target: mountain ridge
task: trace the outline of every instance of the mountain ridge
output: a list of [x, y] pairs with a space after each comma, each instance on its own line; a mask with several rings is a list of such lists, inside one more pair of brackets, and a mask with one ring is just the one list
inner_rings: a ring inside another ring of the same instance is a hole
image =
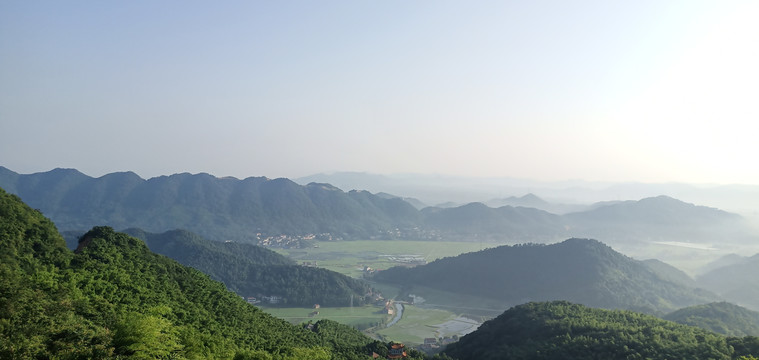
[[747, 240], [749, 231], [740, 216], [717, 209], [690, 204], [670, 197], [647, 198], [637, 201], [603, 203], [593, 206], [587, 211], [558, 215], [534, 208], [510, 205], [492, 208], [477, 202], [451, 208], [427, 207], [419, 210], [402, 198], [355, 189], [346, 192], [331, 184], [312, 182], [302, 185], [285, 178], [248, 177], [242, 180], [230, 177], [218, 178], [206, 173], [195, 174], [183, 173], [144, 180], [132, 172], [113, 173], [97, 178], [89, 177], [74, 169], [57, 169], [44, 173], [20, 175], [0, 166], [0, 184], [49, 216], [62, 231], [87, 229], [96, 225], [107, 225], [116, 228], [138, 227], [155, 233], [176, 229], [187, 229], [209, 239], [219, 241], [231, 240], [270, 245], [269, 240], [284, 234], [290, 238], [276, 246], [303, 246], [305, 240], [397, 239], [508, 242], [551, 242], [572, 237], [600, 238], [609, 243], [662, 241], [712, 244], [715, 238], [727, 239], [726, 244]]

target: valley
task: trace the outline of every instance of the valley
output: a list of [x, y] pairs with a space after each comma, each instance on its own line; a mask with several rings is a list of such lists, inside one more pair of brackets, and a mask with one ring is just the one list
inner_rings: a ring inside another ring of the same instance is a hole
[[397, 313], [388, 315], [383, 301], [373, 306], [329, 308], [320, 307], [317, 314], [309, 315], [317, 310], [312, 307], [294, 308], [269, 307], [262, 305], [264, 311], [295, 324], [325, 318], [358, 328], [370, 336], [382, 340], [397, 340], [409, 344], [423, 345], [425, 338], [450, 338], [454, 335], [458, 337], [473, 331], [484, 321], [500, 314], [505, 308], [503, 303], [482, 298], [414, 286], [414, 293], [410, 293], [402, 286], [371, 281], [372, 275], [395, 266], [416, 266], [447, 257], [451, 257], [499, 245], [490, 243], [414, 241], [410, 240], [359, 240], [337, 242], [321, 241], [307, 249], [273, 249], [279, 253], [287, 256], [302, 265], [324, 268], [359, 279], [365, 279], [387, 299], [393, 299], [395, 303], [403, 303], [403, 312], [397, 324], [392, 322]]

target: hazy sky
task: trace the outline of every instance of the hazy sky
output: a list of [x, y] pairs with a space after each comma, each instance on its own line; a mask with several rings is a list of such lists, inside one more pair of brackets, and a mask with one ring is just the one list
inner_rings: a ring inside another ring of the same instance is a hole
[[0, 164], [22, 174], [70, 166], [93, 176], [130, 169], [145, 178], [179, 172], [206, 172], [219, 176], [295, 177], [330, 171], [405, 172], [528, 178], [540, 180], [667, 181], [759, 184], [759, 1], [386, 1], [129, 1], [1, 1], [0, 11]]

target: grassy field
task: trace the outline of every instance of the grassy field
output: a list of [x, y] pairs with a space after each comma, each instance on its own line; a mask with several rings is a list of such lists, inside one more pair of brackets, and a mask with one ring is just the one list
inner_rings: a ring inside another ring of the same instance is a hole
[[385, 269], [402, 264], [395, 258], [399, 255], [416, 255], [429, 262], [444, 257], [455, 256], [463, 253], [477, 251], [498, 245], [490, 243], [450, 242], [415, 241], [398, 240], [390, 241], [366, 240], [359, 241], [317, 242], [318, 248], [298, 249], [274, 249], [278, 252], [299, 262], [308, 261], [316, 261], [320, 267], [335, 271], [356, 278], [361, 278], [365, 266], [375, 269]]
[[503, 302], [492, 299], [445, 291], [418, 286], [406, 289], [404, 292], [398, 294], [397, 298], [403, 300], [407, 299], [407, 295], [411, 294], [422, 297], [425, 301], [418, 305], [425, 308], [431, 308], [444, 310], [471, 318], [476, 320], [483, 321], [497, 316], [514, 304], [507, 304]]
[[[262, 307], [261, 309], [266, 312], [277, 317], [284, 319], [294, 324], [298, 324], [309, 321], [315, 322], [322, 319], [328, 319], [332, 320], [361, 329], [376, 325], [383, 322], [390, 317], [389, 315], [377, 313], [383, 308], [375, 306], [361, 306], [363, 307], [327, 308], [314, 309], [312, 308], [268, 308]], [[315, 311], [319, 311], [318, 315], [308, 316]]]

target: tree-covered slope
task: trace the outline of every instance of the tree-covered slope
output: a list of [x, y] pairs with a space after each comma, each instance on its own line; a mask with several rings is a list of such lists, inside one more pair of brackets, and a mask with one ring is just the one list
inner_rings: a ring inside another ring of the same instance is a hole
[[674, 321], [683, 324], [700, 327], [715, 332], [726, 335], [735, 336], [759, 336], [759, 312], [753, 311], [737, 305], [725, 302], [717, 302], [713, 303], [692, 306], [678, 310], [664, 316], [663, 319]]
[[660, 277], [646, 265], [623, 255], [598, 241], [586, 239], [570, 239], [560, 243], [549, 245], [532, 244], [528, 245], [504, 246], [437, 260], [429, 264], [412, 268], [392, 268], [376, 274], [375, 280], [399, 284], [409, 287], [422, 286], [448, 291], [497, 299], [513, 305], [531, 301], [566, 300], [595, 307], [628, 309], [654, 313], [664, 313], [686, 306], [718, 300], [715, 295], [686, 285], [665, 280]]
[[486, 322], [476, 331], [465, 336], [445, 349], [445, 353], [460, 360], [518, 359], [605, 359], [660, 359], [664, 360], [733, 359], [746, 355], [759, 353], [756, 338], [728, 338], [699, 328], [683, 325], [642, 314], [629, 311], [596, 309], [561, 301], [542, 303], [528, 303], [508, 310], [496, 318]]
[[281, 306], [310, 306], [317, 304], [324, 306], [347, 306], [351, 304], [360, 305], [364, 303], [366, 294], [372, 289], [364, 282], [330, 270], [296, 265], [295, 262], [271, 250], [255, 245], [230, 242], [218, 242], [210, 241], [188, 231], [176, 230], [155, 234], [136, 229], [127, 229], [126, 233], [144, 240], [151, 250], [176, 260], [184, 265], [192, 267], [209, 275], [212, 279], [223, 282], [229, 289], [243, 296], [261, 297], [275, 295], [282, 298]]
[[96, 227], [84, 235], [75, 254], [67, 250], [62, 239], [51, 222], [13, 196], [0, 189], [0, 328], [0, 359], [46, 358], [75, 359], [104, 358], [170, 358], [207, 359], [211, 358], [286, 359], [364, 359], [376, 342], [356, 334], [351, 343], [338, 349], [317, 333], [293, 325], [264, 313], [225, 289], [224, 285], [193, 269], [150, 251], [142, 241], [106, 227]]

